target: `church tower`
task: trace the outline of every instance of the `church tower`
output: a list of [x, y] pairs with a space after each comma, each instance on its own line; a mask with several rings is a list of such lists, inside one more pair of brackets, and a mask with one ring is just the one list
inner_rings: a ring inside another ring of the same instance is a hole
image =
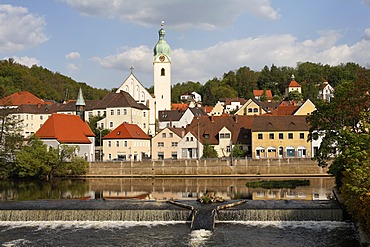
[[171, 66], [170, 47], [164, 38], [165, 34], [165, 31], [163, 27], [165, 21], [162, 21], [160, 30], [158, 31], [159, 35], [159, 39], [153, 50], [154, 50], [153, 64], [154, 70], [154, 93], [156, 104], [156, 116], [158, 119], [158, 112], [164, 110], [171, 110]]

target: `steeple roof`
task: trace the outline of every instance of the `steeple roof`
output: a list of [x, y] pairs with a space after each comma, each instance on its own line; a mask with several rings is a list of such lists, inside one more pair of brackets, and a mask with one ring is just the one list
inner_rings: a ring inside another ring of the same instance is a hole
[[76, 103], [76, 106], [83, 106], [87, 105], [85, 103], [85, 101], [83, 97], [82, 90], [80, 87]]
[[167, 56], [170, 61], [170, 47], [164, 38], [165, 34], [165, 31], [163, 27], [164, 23], [164, 21], [162, 21], [161, 25], [161, 29], [158, 31], [159, 35], [159, 39], [153, 50], [154, 52], [154, 61], [158, 56], [162, 55], [162, 54]]

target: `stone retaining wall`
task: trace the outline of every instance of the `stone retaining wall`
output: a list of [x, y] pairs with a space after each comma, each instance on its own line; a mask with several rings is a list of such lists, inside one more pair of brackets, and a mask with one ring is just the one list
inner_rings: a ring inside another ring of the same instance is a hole
[[185, 160], [173, 160], [153, 161], [151, 160], [139, 162], [100, 162], [90, 163], [88, 176], [127, 176], [187, 176], [217, 175], [221, 176], [238, 175], [279, 175], [283, 174], [312, 175], [327, 175], [327, 168], [323, 168], [318, 166], [316, 161], [309, 159], [296, 159], [263, 159], [259, 160], [237, 159], [232, 160], [228, 159], [223, 160], [217, 159]]

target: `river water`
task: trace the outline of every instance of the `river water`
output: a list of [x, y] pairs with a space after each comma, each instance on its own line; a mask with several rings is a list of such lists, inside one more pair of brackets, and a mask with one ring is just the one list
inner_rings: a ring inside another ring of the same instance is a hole
[[[360, 246], [352, 222], [334, 221], [246, 221], [216, 222], [214, 231], [199, 230], [195, 231], [190, 231], [190, 222], [167, 222], [91, 221], [0, 221], [0, 246], [169, 246], [311, 246]], [[296, 200], [326, 200], [332, 198], [332, 190], [334, 183], [333, 178], [309, 178], [310, 185], [296, 188], [281, 188], [277, 189], [249, 188], [245, 186], [246, 182], [252, 180], [245, 178], [209, 179], [104, 179], [78, 180], [62, 180], [52, 184], [36, 182], [12, 181], [0, 181], [0, 201], [42, 200], [79, 198], [84, 200], [89, 199], [115, 198], [120, 200], [141, 198], [163, 200], [170, 199], [193, 200], [207, 191], [213, 191], [226, 199], [237, 199], [244, 198], [256, 200]]]
[[323, 246], [350, 247], [359, 246], [352, 223], [340, 222], [319, 222], [315, 221], [297, 222], [237, 222], [217, 223], [214, 232], [204, 230], [190, 231], [190, 224], [183, 222], [116, 222], [107, 221], [103, 222], [0, 222], [0, 240], [1, 246], [262, 246], [295, 246], [304, 247]]

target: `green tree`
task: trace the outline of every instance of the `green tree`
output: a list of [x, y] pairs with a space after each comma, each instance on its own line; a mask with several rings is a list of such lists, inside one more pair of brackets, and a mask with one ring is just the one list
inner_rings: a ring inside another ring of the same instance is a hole
[[232, 157], [245, 157], [247, 154], [245, 150], [244, 151], [241, 144], [237, 144], [235, 145], [234, 145], [231, 152], [232, 152]]
[[217, 151], [213, 148], [215, 147], [206, 142], [203, 146], [203, 153], [202, 158], [217, 158], [218, 156]]
[[102, 138], [109, 133], [110, 133], [111, 130], [107, 129], [98, 128], [97, 126], [97, 122], [104, 118], [101, 116], [91, 116], [88, 121], [88, 125], [95, 135], [95, 146], [100, 146], [102, 140], [100, 139]]
[[290, 92], [289, 92], [288, 96], [288, 100], [300, 101], [304, 98], [303, 97], [302, 93], [299, 92], [295, 90]]
[[15, 154], [21, 145], [23, 141], [23, 137], [21, 133], [22, 129], [22, 121], [17, 119], [11, 114], [15, 109], [5, 106], [0, 111], [0, 177], [4, 178], [9, 176], [11, 172], [12, 168], [12, 164], [15, 158]]
[[87, 169], [87, 162], [81, 157], [77, 156], [78, 147], [76, 146], [61, 145], [56, 149], [49, 147], [36, 137], [34, 135], [29, 141], [17, 154], [13, 172], [15, 176], [22, 177], [29, 177], [40, 178], [48, 180], [56, 176], [79, 175], [86, 173]]

